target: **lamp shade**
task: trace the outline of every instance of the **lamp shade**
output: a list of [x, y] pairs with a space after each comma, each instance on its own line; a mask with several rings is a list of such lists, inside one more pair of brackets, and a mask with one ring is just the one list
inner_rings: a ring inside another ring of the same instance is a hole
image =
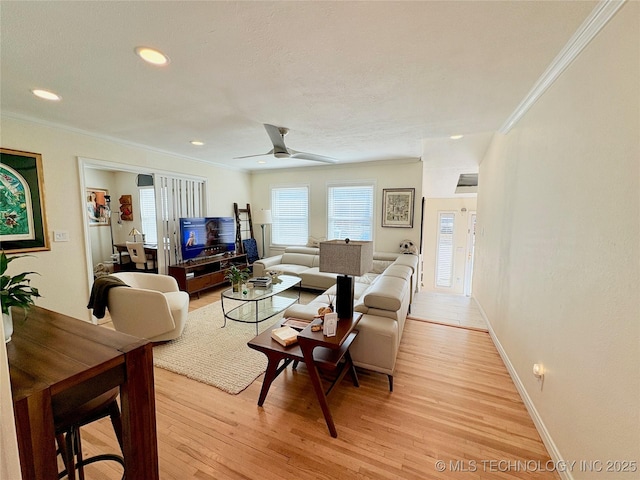
[[322, 272], [328, 272], [346, 275], [360, 276], [371, 270], [373, 265], [373, 243], [365, 241], [350, 241], [347, 243], [343, 240], [333, 240], [320, 243], [320, 259], [319, 270]]
[[130, 236], [134, 236], [141, 235], [141, 232], [139, 231], [134, 227], [129, 233], [128, 235]]
[[253, 221], [258, 225], [270, 224], [272, 223], [272, 219], [271, 210], [267, 210], [261, 209], [256, 211], [253, 217]]

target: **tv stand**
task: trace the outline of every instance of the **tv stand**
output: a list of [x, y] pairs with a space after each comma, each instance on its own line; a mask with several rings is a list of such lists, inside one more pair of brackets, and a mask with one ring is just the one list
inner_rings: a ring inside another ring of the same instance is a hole
[[182, 263], [169, 266], [169, 275], [173, 276], [176, 280], [180, 289], [190, 294], [195, 293], [227, 283], [225, 276], [228, 270], [233, 266], [240, 268], [244, 268], [248, 267], [246, 254], [227, 254], [211, 256], [203, 258], [192, 259]]

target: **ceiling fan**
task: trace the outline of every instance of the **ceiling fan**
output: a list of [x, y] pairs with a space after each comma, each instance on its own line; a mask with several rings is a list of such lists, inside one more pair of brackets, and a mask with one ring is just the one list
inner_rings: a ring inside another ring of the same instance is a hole
[[270, 138], [273, 145], [273, 149], [266, 153], [239, 157], [235, 157], [235, 159], [239, 159], [269, 155], [273, 155], [277, 158], [287, 158], [316, 161], [327, 163], [335, 163], [339, 161], [337, 159], [320, 155], [310, 153], [300, 152], [286, 147], [284, 140], [285, 135], [289, 132], [289, 128], [279, 127], [268, 124], [263, 124]]

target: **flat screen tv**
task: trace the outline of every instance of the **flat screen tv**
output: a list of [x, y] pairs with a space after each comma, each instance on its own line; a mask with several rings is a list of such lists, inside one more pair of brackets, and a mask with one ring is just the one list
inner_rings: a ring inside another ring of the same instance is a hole
[[223, 254], [229, 251], [235, 250], [235, 220], [231, 217], [199, 217], [197, 218], [180, 218], [181, 253], [183, 261], [198, 258], [203, 258]]

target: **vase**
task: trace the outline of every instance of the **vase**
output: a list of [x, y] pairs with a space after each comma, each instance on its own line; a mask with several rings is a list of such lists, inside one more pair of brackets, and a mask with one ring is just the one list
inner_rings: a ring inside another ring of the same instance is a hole
[[232, 284], [233, 292], [239, 292], [240, 290], [240, 286], [241, 286], [239, 282], [238, 283], [234, 283]]
[[10, 309], [8, 314], [3, 313], [3, 323], [5, 342], [6, 343], [10, 342], [13, 331], [13, 327], [12, 314]]

